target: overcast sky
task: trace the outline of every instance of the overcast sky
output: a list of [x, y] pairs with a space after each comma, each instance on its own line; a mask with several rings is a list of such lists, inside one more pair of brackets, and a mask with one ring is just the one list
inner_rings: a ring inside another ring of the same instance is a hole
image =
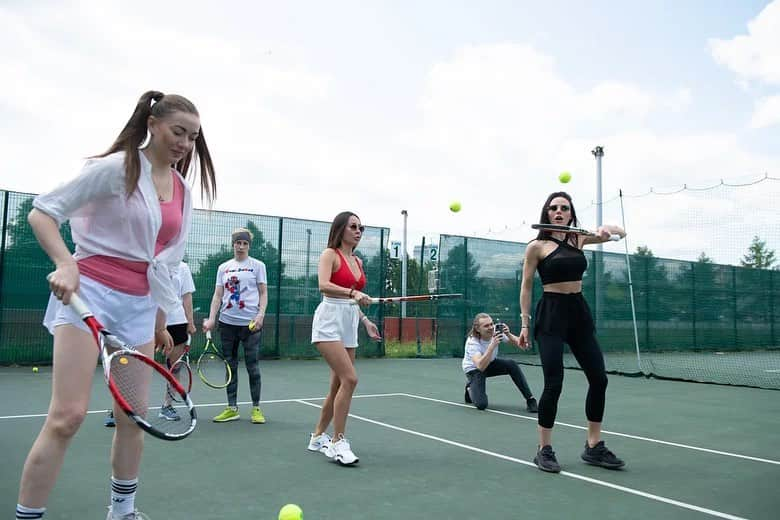
[[[199, 107], [203, 129], [216, 164], [219, 194], [215, 209], [326, 220], [346, 208], [359, 214], [364, 224], [390, 227], [392, 239], [401, 239], [402, 209], [408, 210], [410, 243], [447, 233], [526, 242], [547, 194], [563, 187], [556, 178], [568, 169], [574, 178], [567, 186], [587, 228], [595, 225], [596, 176], [592, 147], [603, 145], [603, 199], [612, 199], [622, 187], [626, 194], [743, 181], [780, 173], [780, 0], [601, 1], [330, 1], [180, 2], [140, 1], [29, 2], [6, 0], [0, 3], [0, 140], [4, 162], [1, 188], [42, 192], [77, 174], [84, 157], [104, 151], [125, 123], [140, 93], [150, 89], [185, 95]], [[745, 192], [625, 200], [630, 246], [647, 245], [659, 256], [692, 258], [705, 247], [717, 261], [730, 261], [749, 244], [750, 213], [758, 207], [772, 224], [770, 243], [779, 235], [775, 205], [780, 182], [767, 181], [749, 195]], [[729, 246], [713, 244], [711, 223], [739, 220]], [[619, 203], [612, 202], [604, 211], [604, 222], [620, 220]], [[456, 215], [447, 209], [452, 200], [460, 200], [464, 209]]]

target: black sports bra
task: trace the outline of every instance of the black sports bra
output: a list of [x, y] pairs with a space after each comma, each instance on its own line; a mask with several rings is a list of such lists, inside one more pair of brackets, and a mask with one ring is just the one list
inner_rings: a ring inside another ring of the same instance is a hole
[[587, 268], [587, 261], [583, 251], [569, 244], [551, 237], [548, 239], [558, 244], [558, 247], [539, 262], [537, 268], [539, 274], [543, 285], [560, 282], [577, 281], [581, 281], [583, 274]]

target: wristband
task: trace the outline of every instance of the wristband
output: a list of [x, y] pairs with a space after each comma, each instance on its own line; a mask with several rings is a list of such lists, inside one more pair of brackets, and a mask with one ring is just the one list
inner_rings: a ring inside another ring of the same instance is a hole
[[349, 292], [349, 296], [347, 297], [352, 298], [354, 292], [354, 288], [351, 288]]

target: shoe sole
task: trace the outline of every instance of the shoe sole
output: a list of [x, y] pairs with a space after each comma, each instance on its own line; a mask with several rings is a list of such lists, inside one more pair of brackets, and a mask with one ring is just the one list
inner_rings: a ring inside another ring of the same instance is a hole
[[356, 465], [359, 461], [357, 457], [354, 461], [347, 463], [348, 462], [343, 462], [341, 459], [337, 458], [332, 458], [331, 460], [336, 463], [342, 466], [352, 466]]
[[584, 462], [591, 465], [602, 467], [608, 469], [619, 469], [625, 466], [625, 463], [617, 464], [610, 464], [597, 461], [593, 461], [589, 460], [584, 457], [581, 457]]
[[560, 473], [561, 469], [560, 468], [556, 469], [546, 468], [539, 464], [538, 460], [539, 459], [535, 457], [533, 460], [534, 464], [542, 471], [550, 473]]
[[168, 421], [180, 421], [181, 419], [180, 417], [176, 417], [174, 418], [159, 414], [158, 416], [159, 418], [163, 418]]
[[261, 421], [257, 420], [251, 420], [251, 423], [254, 424], [264, 424], [267, 422], [264, 420]]

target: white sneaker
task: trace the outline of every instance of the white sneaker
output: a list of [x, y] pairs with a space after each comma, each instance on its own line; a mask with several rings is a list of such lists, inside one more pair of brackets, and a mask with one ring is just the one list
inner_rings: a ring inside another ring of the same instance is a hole
[[342, 465], [351, 465], [356, 464], [359, 460], [352, 450], [349, 441], [340, 433], [337, 442], [331, 442], [324, 454], [334, 461]]
[[150, 520], [150, 517], [145, 514], [135, 510], [132, 512], [121, 516], [113, 514], [111, 507], [109, 506], [108, 510], [108, 514], [105, 520]]
[[316, 452], [320, 452], [325, 453], [328, 446], [331, 442], [331, 437], [327, 433], [323, 432], [323, 433], [319, 435], [311, 434], [310, 441], [307, 448], [309, 451]]

